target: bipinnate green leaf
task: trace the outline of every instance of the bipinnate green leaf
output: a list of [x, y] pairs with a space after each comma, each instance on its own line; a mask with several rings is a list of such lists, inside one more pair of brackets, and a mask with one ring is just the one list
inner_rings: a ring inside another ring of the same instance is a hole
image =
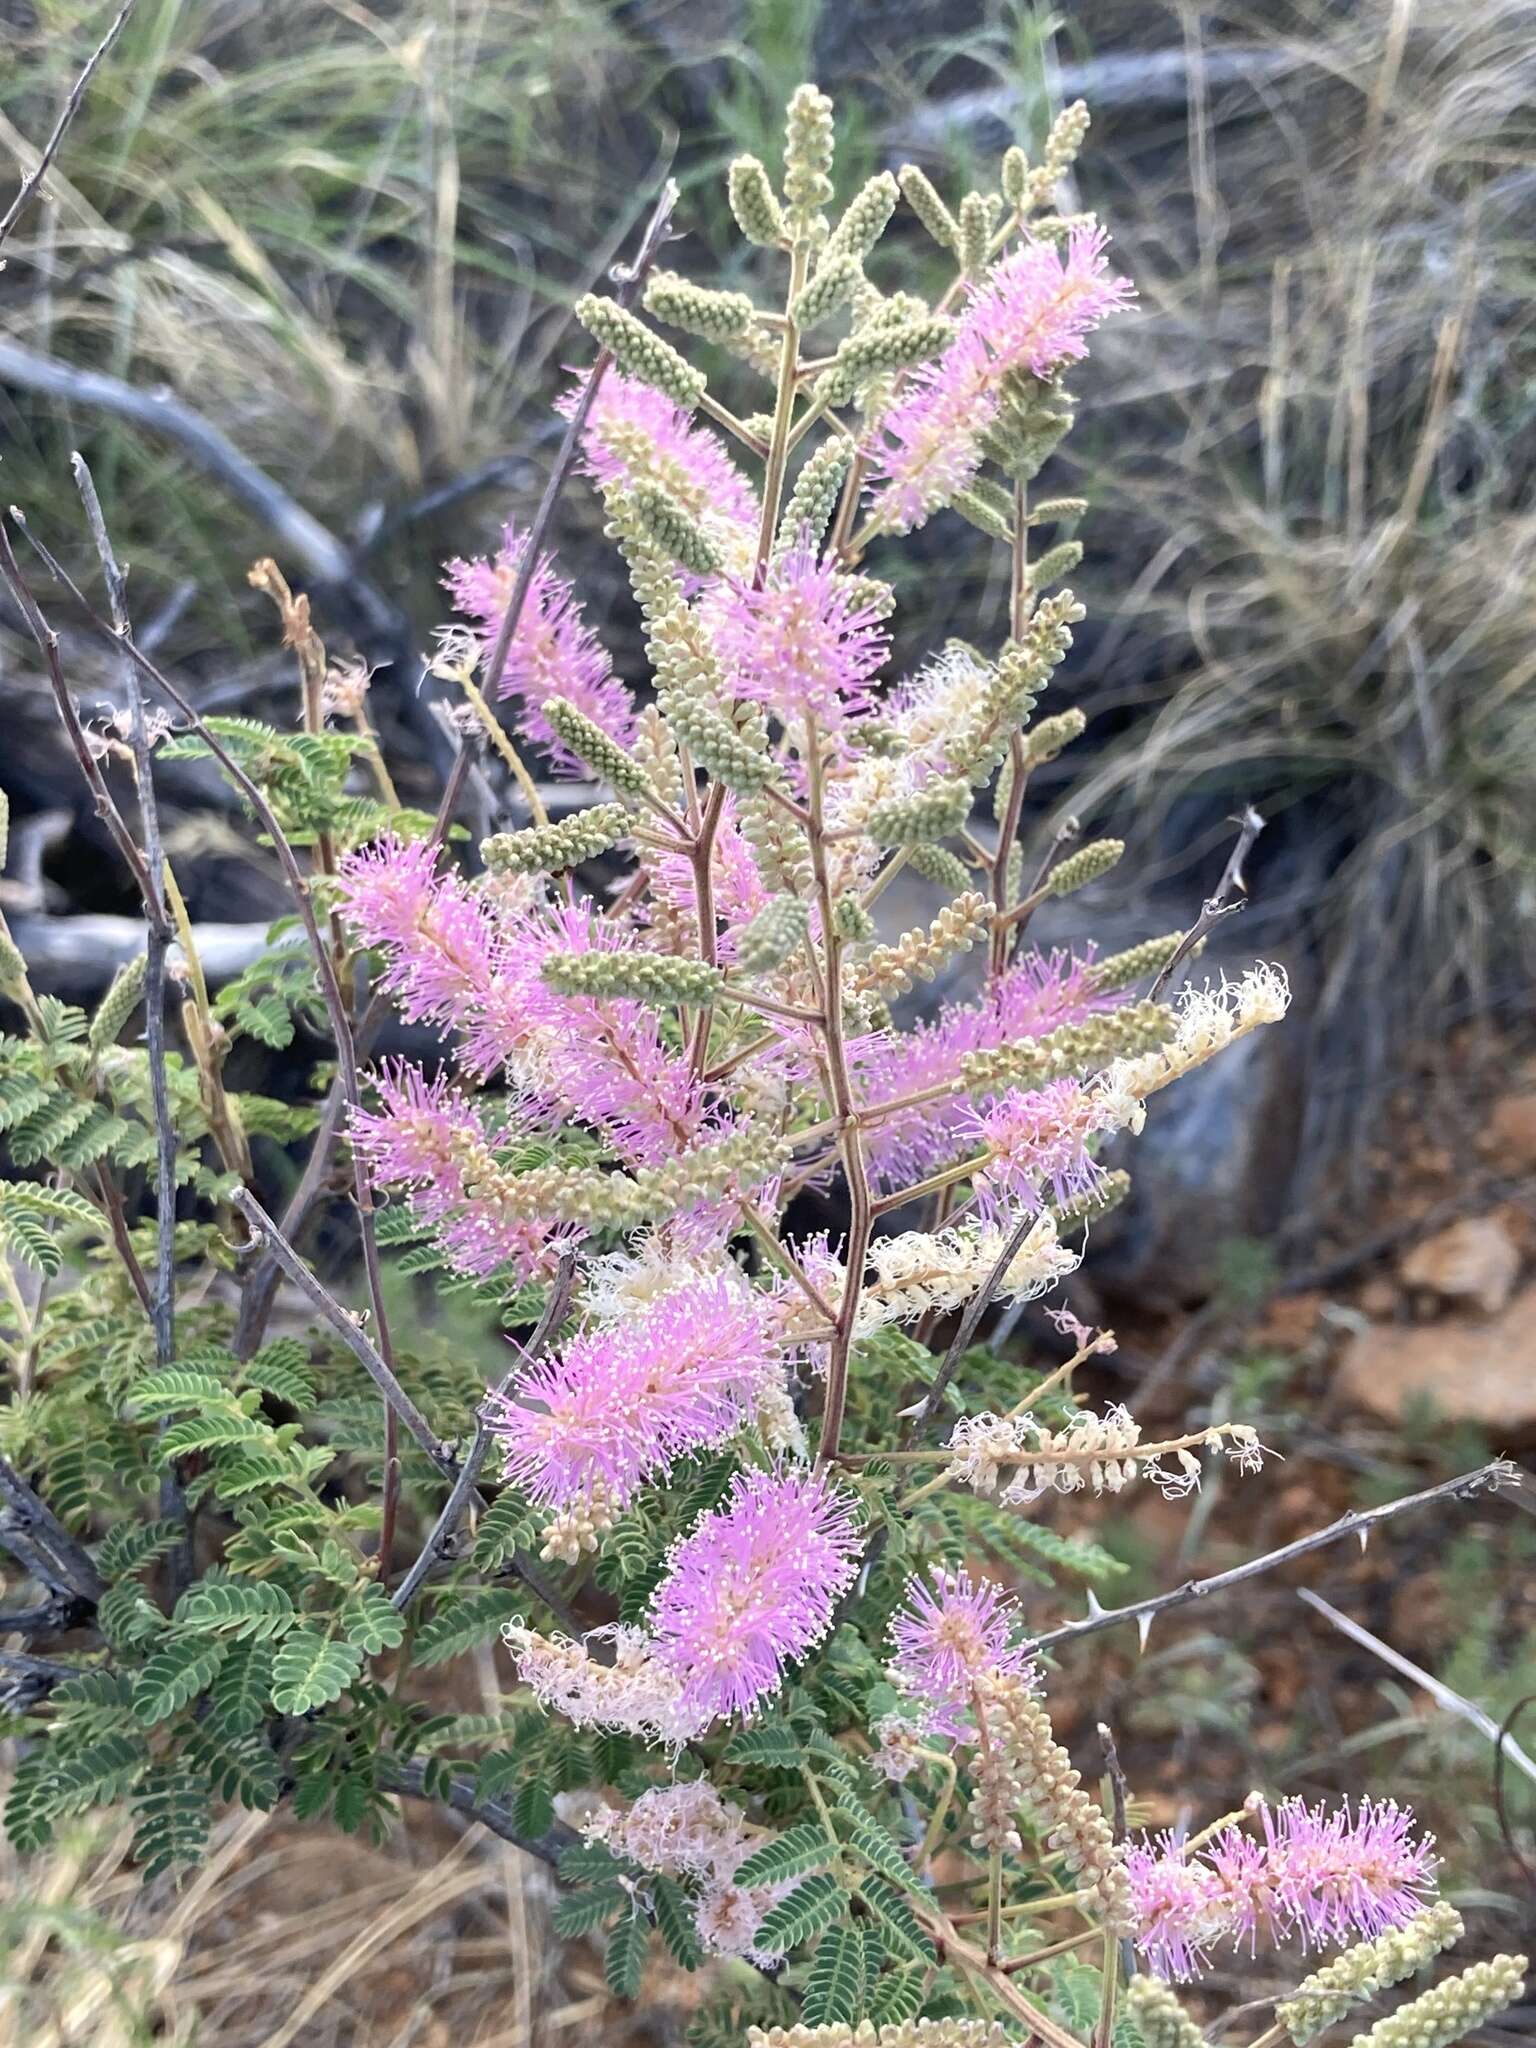
[[742, 1730], [731, 1740], [723, 1760], [731, 1764], [756, 1766], [760, 1768], [798, 1770], [805, 1758], [805, 1747], [800, 1737], [786, 1723], [764, 1723]]
[[197, 1863], [204, 1853], [211, 1820], [209, 1789], [204, 1780], [175, 1758], [153, 1761], [142, 1779], [134, 1800], [135, 1833], [131, 1850], [146, 1880], [176, 1865]]
[[173, 1619], [179, 1628], [198, 1633], [218, 1633], [232, 1640], [266, 1640], [282, 1633], [298, 1619], [289, 1596], [277, 1584], [261, 1580], [211, 1577], [188, 1589], [177, 1605]]
[[138, 1571], [172, 1549], [184, 1536], [181, 1523], [172, 1519], [161, 1519], [149, 1523], [121, 1522], [106, 1535], [96, 1555], [96, 1562], [103, 1577], [111, 1581]]
[[906, 1961], [931, 1960], [933, 1951], [907, 1900], [895, 1887], [875, 1875], [860, 1880], [859, 1892], [878, 1927], [887, 1952]]
[[877, 2025], [896, 2024], [915, 2017], [921, 2009], [930, 1973], [930, 1966], [919, 1961], [880, 1974], [870, 1989], [868, 2017]]
[[280, 1786], [277, 1757], [267, 1740], [255, 1733], [228, 1735], [214, 1726], [211, 1717], [198, 1722], [188, 1735], [185, 1753], [188, 1760], [207, 1781], [218, 1799], [235, 1799], [250, 1811], [270, 1811], [277, 1802]]
[[211, 1684], [226, 1655], [226, 1645], [216, 1637], [175, 1636], [152, 1654], [134, 1681], [132, 1704], [133, 1717], [142, 1726], [153, 1726], [175, 1714]]
[[610, 1991], [621, 2000], [633, 2001], [639, 1992], [649, 1937], [649, 1925], [637, 1907], [617, 1924], [609, 1934], [604, 1956], [604, 1977]]
[[850, 1926], [833, 1926], [821, 1938], [812, 1961], [804, 1996], [802, 2019], [807, 2027], [853, 2022], [861, 2018], [865, 1995], [865, 1946], [860, 1929]]
[[416, 1634], [413, 1663], [420, 1668], [443, 1662], [497, 1636], [505, 1623], [522, 1612], [521, 1596], [509, 1588], [487, 1587], [443, 1601]]
[[791, 1828], [753, 1851], [735, 1871], [733, 1881], [736, 1886], [750, 1887], [783, 1881], [817, 1869], [829, 1862], [836, 1851], [819, 1823], [805, 1823]]
[[616, 1881], [575, 1891], [557, 1900], [552, 1913], [553, 1929], [561, 1939], [573, 1939], [593, 1930], [622, 1908], [629, 1908], [633, 1903], [628, 1893]]
[[169, 1462], [194, 1452], [218, 1449], [230, 1445], [272, 1437], [270, 1427], [262, 1420], [233, 1408], [226, 1412], [190, 1416], [170, 1426], [159, 1441], [162, 1461]]
[[809, 1878], [771, 1908], [758, 1928], [755, 1943], [758, 1948], [771, 1952], [790, 1951], [845, 1917], [850, 1898], [837, 1879], [829, 1874], [819, 1874]]
[[850, 1800], [842, 1800], [839, 1805], [849, 1824], [851, 1845], [861, 1858], [895, 1886], [910, 1892], [920, 1890], [898, 1845], [886, 1832], [853, 1809]]
[[481, 1517], [475, 1532], [472, 1561], [477, 1570], [487, 1573], [499, 1569], [517, 1549], [524, 1547], [539, 1529], [540, 1517], [525, 1497], [514, 1488], [509, 1487], [498, 1494]]
[[210, 1689], [206, 1724], [219, 1736], [228, 1740], [256, 1730], [270, 1713], [274, 1650], [269, 1641], [247, 1640], [233, 1644]]
[[358, 1586], [346, 1599], [339, 1614], [342, 1632], [367, 1655], [374, 1655], [386, 1648], [396, 1647], [404, 1640], [405, 1626], [403, 1618], [378, 1583], [368, 1582]]
[[309, 1627], [298, 1627], [285, 1636], [273, 1662], [272, 1705], [282, 1714], [302, 1714], [336, 1700], [359, 1675], [364, 1655], [354, 1644], [323, 1636]]
[[148, 1375], [133, 1387], [128, 1402], [136, 1414], [147, 1417], [158, 1417], [188, 1410], [225, 1409], [233, 1407], [233, 1395], [229, 1386], [210, 1373], [176, 1365]]
[[681, 1967], [689, 1971], [697, 1969], [704, 1960], [704, 1951], [696, 1930], [691, 1902], [681, 1886], [671, 1877], [657, 1876], [650, 1881], [656, 1923], [670, 1954]]

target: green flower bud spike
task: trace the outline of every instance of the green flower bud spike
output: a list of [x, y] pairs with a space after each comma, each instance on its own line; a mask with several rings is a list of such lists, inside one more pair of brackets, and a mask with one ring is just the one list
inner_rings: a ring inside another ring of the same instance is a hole
[[690, 410], [697, 405], [707, 385], [703, 374], [687, 363], [682, 356], [633, 315], [613, 301], [590, 293], [579, 300], [574, 309], [577, 318], [600, 346], [608, 351], [621, 371], [656, 389]]
[[1088, 985], [1095, 994], [1111, 993], [1152, 978], [1172, 959], [1183, 939], [1183, 933], [1174, 932], [1144, 941], [1136, 946], [1091, 964], [1087, 970]]
[[1205, 2048], [1205, 2035], [1166, 1984], [1147, 1974], [1139, 1973], [1125, 1987], [1126, 2010], [1134, 2019], [1146, 2048]]
[[937, 778], [918, 793], [876, 806], [869, 815], [869, 831], [879, 843], [892, 846], [913, 845], [941, 838], [963, 826], [971, 807], [971, 786], [964, 778]]
[[833, 232], [823, 254], [821, 267], [825, 268], [837, 256], [851, 256], [861, 263], [879, 242], [893, 214], [899, 195], [896, 180], [887, 170], [868, 181], [850, 203]]
[[858, 259], [851, 256], [839, 256], [821, 264], [812, 280], [798, 296], [792, 308], [792, 316], [800, 328], [814, 327], [841, 309], [852, 297], [863, 277]]
[[1124, 855], [1125, 845], [1121, 840], [1107, 838], [1087, 844], [1050, 871], [1046, 885], [1053, 896], [1064, 897], [1088, 885], [1110, 871]]
[[924, 879], [945, 890], [952, 896], [969, 888], [972, 880], [971, 872], [957, 856], [942, 846], [927, 843], [912, 845], [907, 852], [907, 864]]
[[659, 486], [642, 481], [634, 486], [632, 501], [639, 526], [648, 539], [694, 574], [707, 577], [719, 573], [723, 563], [720, 553], [703, 529], [681, 505]]
[[807, 929], [807, 913], [804, 905], [792, 895], [774, 897], [740, 933], [737, 943], [737, 962], [743, 972], [751, 976], [770, 972], [784, 963], [803, 940]]
[[816, 386], [816, 400], [825, 405], [839, 405], [848, 402], [859, 388], [874, 378], [908, 368], [944, 353], [954, 333], [949, 321], [931, 317], [894, 326], [864, 329], [842, 341], [831, 366], [823, 373]]
[[812, 238], [822, 225], [822, 210], [834, 195], [830, 175], [834, 150], [833, 101], [812, 83], [799, 86], [791, 97], [787, 110], [784, 190], [790, 234], [796, 242]]
[[542, 967], [542, 979], [558, 993], [610, 999], [629, 999], [658, 1004], [704, 1005], [714, 1001], [725, 982], [721, 970], [696, 960], [665, 954], [620, 951], [553, 954]]
[[852, 460], [853, 446], [846, 436], [838, 436], [822, 443], [803, 464], [781, 516], [776, 551], [780, 553], [799, 546], [805, 539], [818, 548], [832, 519], [844, 478]]
[[1308, 1977], [1276, 2009], [1276, 2018], [1299, 2048], [1343, 2018], [1356, 2005], [1416, 1973], [1437, 1954], [1453, 1946], [1465, 1932], [1461, 1917], [1454, 1907], [1443, 1900], [1417, 1914], [1402, 1927], [1345, 1950]]
[[764, 166], [757, 158], [745, 155], [734, 159], [728, 170], [728, 195], [730, 207], [738, 226], [748, 240], [760, 246], [777, 247], [788, 241], [788, 227]]
[[723, 341], [746, 333], [753, 325], [757, 310], [745, 293], [710, 289], [697, 285], [673, 272], [657, 272], [646, 285], [644, 302], [648, 311], [667, 324], [709, 340]]
[[555, 697], [547, 700], [542, 708], [547, 723], [564, 745], [590, 768], [595, 775], [621, 794], [638, 798], [650, 794], [650, 780], [641, 764], [593, 721], [564, 698]]
[[958, 223], [927, 176], [916, 165], [906, 164], [901, 167], [898, 177], [901, 192], [931, 237], [944, 248], [958, 252], [960, 245], [960, 231]]
[[555, 824], [492, 836], [482, 843], [481, 852], [487, 868], [496, 873], [520, 874], [553, 873], [577, 866], [618, 844], [632, 828], [629, 814], [621, 804], [598, 804]]
[[1351, 2048], [1448, 2048], [1521, 1997], [1527, 1968], [1526, 1956], [1501, 1954], [1447, 1979], [1352, 2039]]

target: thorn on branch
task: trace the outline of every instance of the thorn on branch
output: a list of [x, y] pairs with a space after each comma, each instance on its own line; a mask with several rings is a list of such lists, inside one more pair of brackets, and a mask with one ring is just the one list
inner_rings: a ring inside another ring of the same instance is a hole
[[[1239, 825], [1239, 833], [1216, 889], [1203, 905], [1199, 916], [1155, 979], [1149, 991], [1149, 1000], [1156, 1001], [1181, 966], [1202, 943], [1213, 927], [1224, 918], [1242, 909], [1247, 898], [1247, 887], [1244, 870], [1249, 853], [1267, 822], [1251, 803], [1234, 823]], [[1231, 900], [1235, 891], [1239, 900]]]

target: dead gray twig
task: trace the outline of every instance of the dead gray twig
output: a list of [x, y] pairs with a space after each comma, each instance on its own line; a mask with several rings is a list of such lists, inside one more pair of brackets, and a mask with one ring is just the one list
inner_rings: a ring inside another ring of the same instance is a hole
[[[396, 1610], [403, 1610], [448, 1546], [467, 1508], [492, 1441], [491, 1423], [484, 1406], [477, 1415], [474, 1436], [444, 1506], [424, 1546], [391, 1597]], [[505, 1394], [517, 1372], [538, 1360], [551, 1338], [558, 1333], [568, 1313], [576, 1279], [576, 1256], [571, 1252], [561, 1258], [545, 1310], [517, 1361], [486, 1400]]]
[[29, 1569], [57, 1592], [72, 1594], [94, 1605], [105, 1590], [105, 1583], [85, 1547], [77, 1540], [11, 1463], [0, 1457], [0, 1499], [6, 1511], [0, 1517], [0, 1542], [22, 1554]]
[[257, 1237], [269, 1247], [279, 1265], [333, 1327], [363, 1367], [401, 1423], [435, 1465], [451, 1469], [452, 1465], [443, 1440], [431, 1427], [378, 1347], [371, 1341], [356, 1318], [331, 1294], [283, 1235], [279, 1227], [248, 1189], [235, 1189], [230, 1199]]
[[1524, 1475], [1512, 1461], [1500, 1458], [1454, 1478], [1374, 1508], [1351, 1511], [1328, 1526], [1209, 1578], [1193, 1579], [1165, 1593], [1114, 1609], [1103, 1609], [1090, 1592], [1090, 1610], [1086, 1617], [1035, 1637], [1034, 1647], [1040, 1651], [1134, 1620], [1146, 1630], [1155, 1615], [1214, 1595], [1354, 1533], [1363, 1540], [1372, 1528], [1399, 1515], [1440, 1500], [1473, 1498], [1482, 1492], [1524, 1484]]
[[1230, 901], [1234, 891], [1246, 900], [1245, 862], [1266, 821], [1251, 803], [1235, 822], [1239, 824], [1239, 834], [1214, 892], [1203, 904], [1198, 918], [1154, 980], [1148, 993], [1148, 1000], [1156, 1001], [1181, 966], [1200, 947], [1217, 922], [1243, 908], [1243, 901]]
[[[172, 937], [165, 878], [165, 864], [145, 703], [140, 679], [132, 660], [123, 655], [121, 667], [140, 816], [147, 887], [143, 905], [146, 927], [144, 1010], [149, 1085], [156, 1144], [156, 1198], [157, 1260], [150, 1306], [157, 1369], [169, 1367], [175, 1359], [175, 1296], [176, 1138], [169, 1097], [166, 1036], [167, 956]], [[74, 453], [71, 464], [103, 573], [114, 630], [122, 641], [132, 634], [125, 580], [110, 539], [92, 474], [82, 455]], [[172, 1463], [161, 1477], [160, 1513], [182, 1525], [187, 1533], [169, 1561], [174, 1592], [183, 1592], [191, 1577], [191, 1530], [184, 1487]]]
[[1332, 1626], [1428, 1693], [1442, 1709], [1468, 1722], [1536, 1783], [1536, 1763], [1484, 1709], [1443, 1683], [1308, 1588], [1298, 1588], [1296, 1597], [1324, 1617]]
[[24, 176], [15, 197], [0, 222], [0, 245], [6, 240], [41, 185], [70, 125], [78, 112], [93, 76], [117, 39], [135, 4], [135, 0], [126, 0], [102, 40], [86, 63], [67, 96], [50, 135], [44, 143], [31, 173]]

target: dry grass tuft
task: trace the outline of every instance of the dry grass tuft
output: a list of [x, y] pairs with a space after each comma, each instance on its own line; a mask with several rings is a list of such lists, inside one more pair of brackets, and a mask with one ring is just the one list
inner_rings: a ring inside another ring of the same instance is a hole
[[413, 1810], [385, 1849], [321, 1833], [285, 1814], [234, 1814], [215, 1831], [208, 1862], [178, 1893], [163, 1881], [144, 1889], [127, 1858], [131, 1829], [81, 1827], [23, 1869], [1, 1848], [0, 2040], [40, 2048], [136, 2048], [151, 2041], [219, 2048], [520, 2048], [578, 2037], [580, 2029], [615, 2018], [597, 1963], [579, 1950], [563, 1955], [546, 1930], [552, 1883], [543, 1868], [477, 1831], [456, 1835]]
[[[1287, 30], [1236, 7], [1169, 18], [1188, 40], [1188, 155], [1151, 176], [1127, 147], [1116, 157], [1122, 189], [1096, 194], [1142, 287], [1143, 317], [1107, 339], [1120, 385], [1091, 528], [1125, 520], [1095, 611], [1112, 621], [1087, 666], [1123, 737], [1077, 802], [1133, 809], [1142, 848], [1165, 855], [1251, 800], [1277, 820], [1257, 864], [1269, 932], [1302, 929], [1320, 957], [1313, 1041], [1346, 1053], [1314, 1100], [1313, 1158], [1335, 1156], [1352, 1134], [1344, 1106], [1362, 1107], [1408, 1037], [1528, 994], [1533, 972], [1536, 774], [1536, 500], [1530, 485], [1536, 433], [1530, 402], [1536, 331], [1528, 225], [1536, 199], [1536, 54], [1527, 7], [1499, 0], [1468, 8], [1374, 0], [1362, 7], [1305, 9]], [[1292, 57], [1295, 69], [1255, 90], [1202, 86], [1205, 65], [1236, 42]]]

